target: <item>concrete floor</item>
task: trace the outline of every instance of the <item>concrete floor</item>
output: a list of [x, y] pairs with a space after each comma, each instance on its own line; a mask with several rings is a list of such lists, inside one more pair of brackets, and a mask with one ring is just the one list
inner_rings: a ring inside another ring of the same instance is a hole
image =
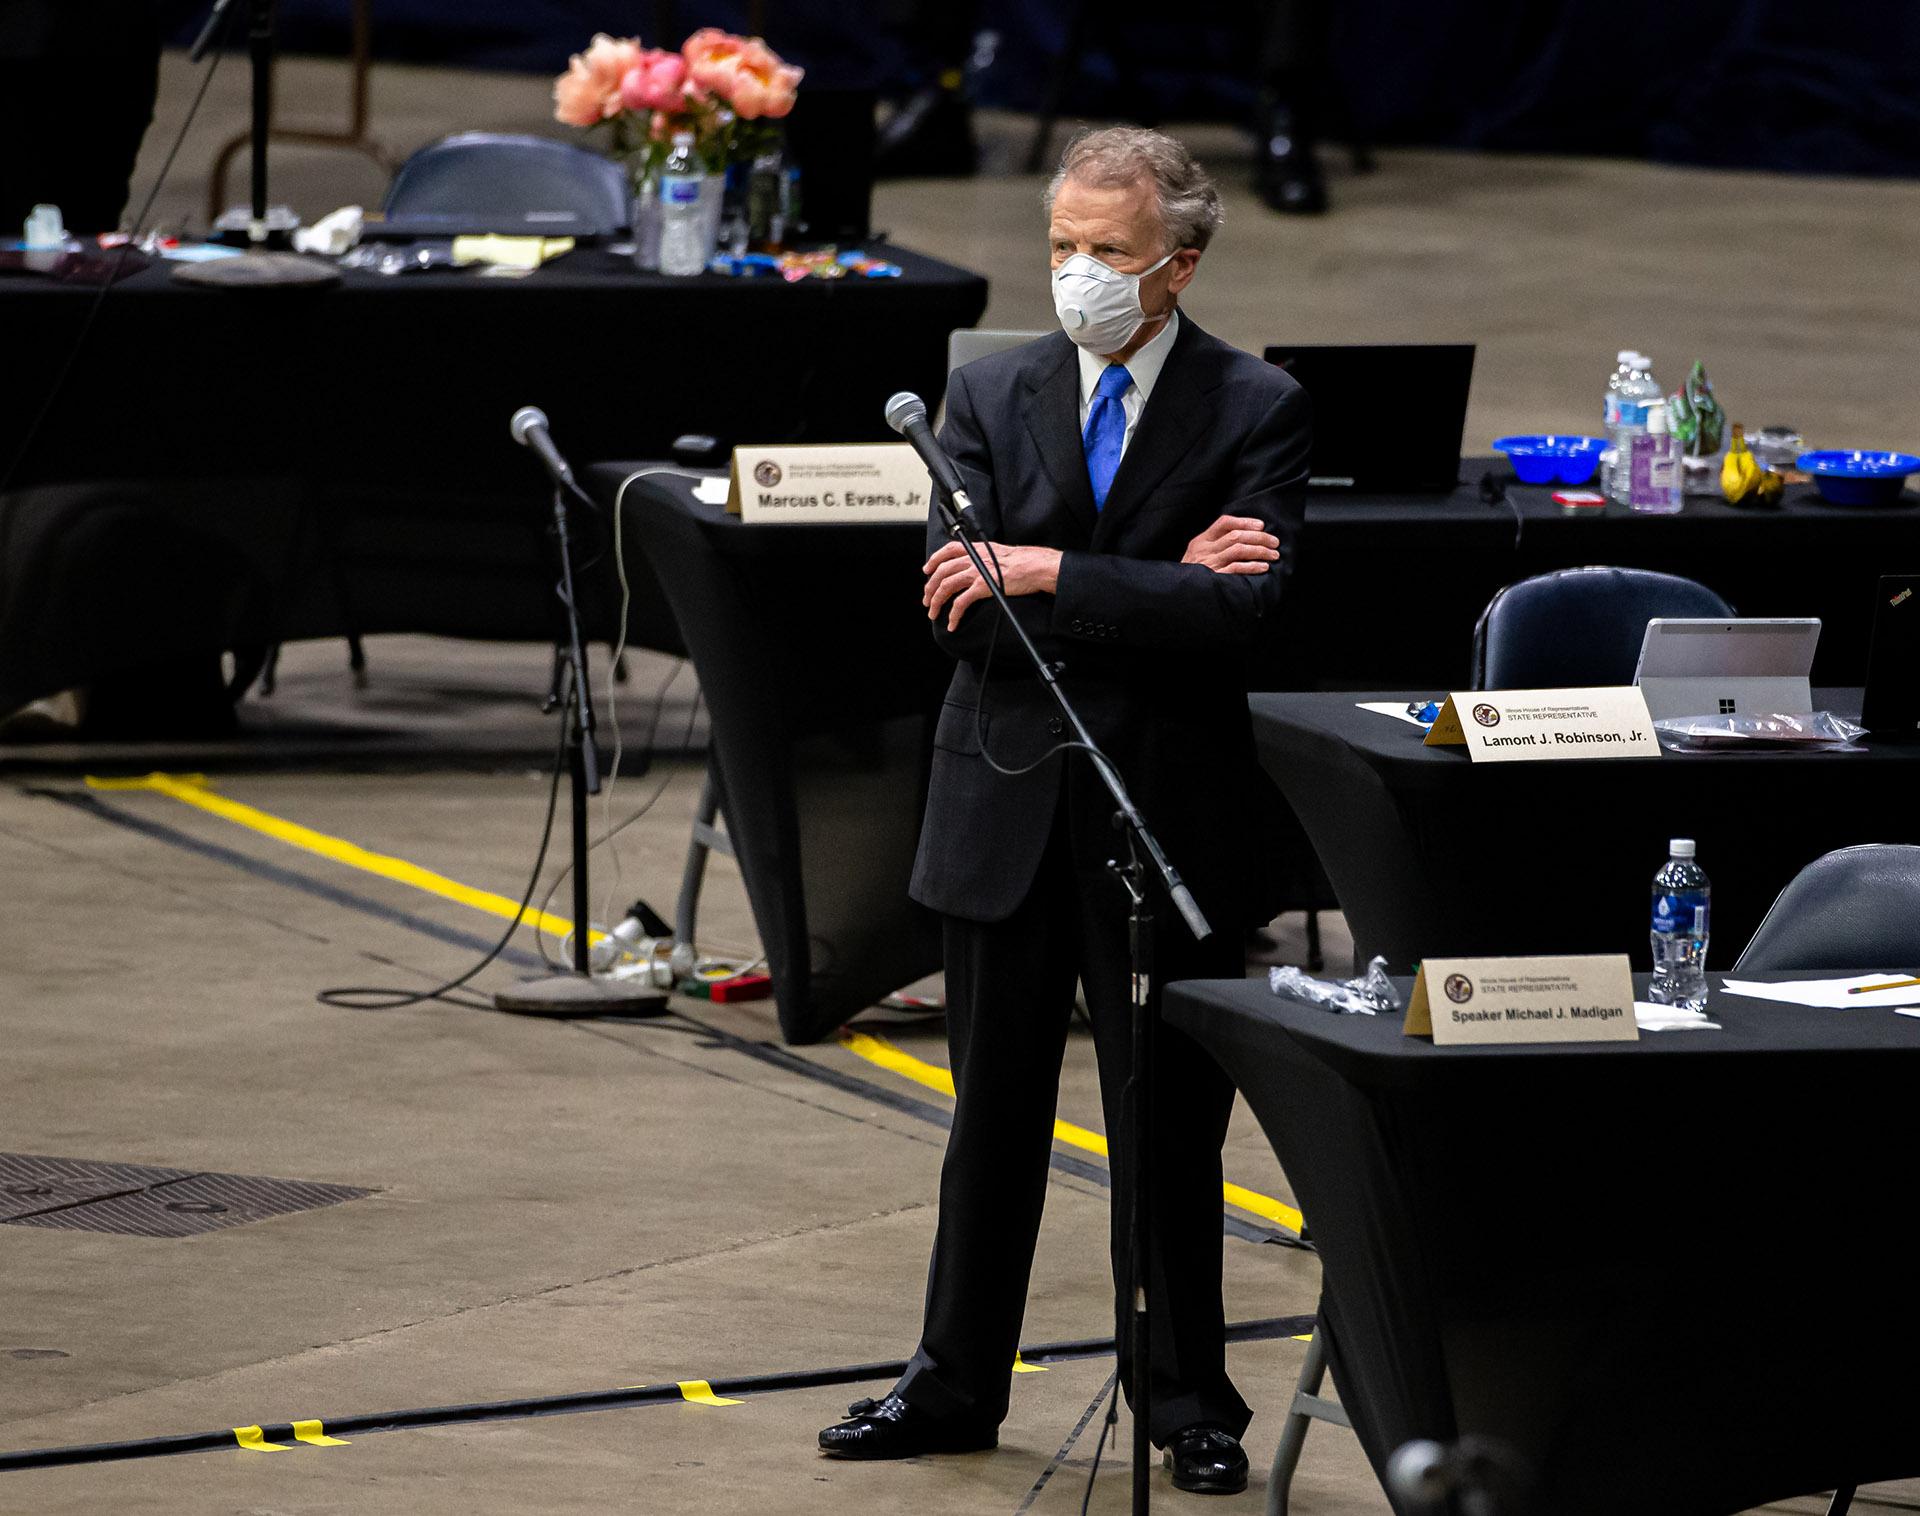
[[[248, 702], [242, 742], [164, 750], [11, 749], [0, 782], [0, 866], [13, 908], [0, 919], [6, 1038], [0, 1069], [0, 1147], [362, 1185], [366, 1199], [188, 1239], [163, 1241], [11, 1226], [0, 1231], [0, 1451], [898, 1358], [912, 1349], [931, 1230], [944, 1098], [833, 1043], [770, 1061], [771, 1011], [690, 1003], [651, 1024], [547, 1024], [439, 1005], [372, 1014], [317, 1006], [316, 990], [349, 981], [431, 985], [474, 956], [433, 930], [490, 940], [495, 917], [316, 855], [153, 791], [89, 791], [85, 773], [206, 770], [221, 796], [509, 896], [525, 881], [544, 801], [543, 651], [374, 638], [369, 688], [354, 689], [336, 644], [290, 649], [274, 703]], [[1321, 223], [1272, 222], [1229, 182], [1229, 227], [1191, 302], [1196, 316], [1234, 340], [1466, 337], [1483, 343], [1468, 443], [1513, 427], [1586, 425], [1612, 348], [1654, 338], [1665, 376], [1704, 351], [1739, 417], [1792, 420], [1823, 442], [1911, 443], [1920, 390], [1903, 309], [1920, 185], [1817, 183], [1603, 164], [1391, 152], [1366, 180], [1335, 174], [1336, 215]], [[1080, 1498], [1094, 1432], [1065, 1448], [1111, 1367], [1091, 1358], [1020, 1376], [997, 1453], [871, 1469], [817, 1460], [811, 1435], [872, 1383], [747, 1396], [730, 1408], [680, 1404], [369, 1435], [281, 1456], [230, 1450], [0, 1477], [0, 1512], [563, 1512], [612, 1510], [1071, 1512]], [[1047, 318], [1031, 180], [883, 187], [877, 218], [904, 240], [994, 275], [993, 323], [1038, 326]], [[1026, 1325], [1028, 1343], [1098, 1336], [1108, 1330], [1103, 1188], [1056, 1171]], [[544, 83], [390, 68], [375, 86], [378, 131], [402, 150], [457, 126], [538, 126]], [[700, 766], [674, 752], [693, 705], [685, 676], [666, 698], [659, 763], [615, 798], [614, 815], [666, 788], [620, 843], [621, 894], [671, 899]], [[1310, 1312], [1319, 1280], [1310, 1254], [1229, 1237], [1225, 1288], [1235, 1320]], [[1296, 1482], [1295, 1510], [1320, 1516], [1383, 1512], [1385, 1503], [1350, 1435], [1317, 1428]], [[1257, 1412], [1248, 1451], [1263, 1470], [1302, 1348], [1288, 1339], [1234, 1347], [1230, 1364]], [[336, 154], [280, 154], [281, 195], [309, 213], [377, 195], [380, 175]], [[224, 72], [162, 210], [176, 222], [198, 214], [198, 179], [217, 139], [241, 121], [238, 69]], [[702, 933], [714, 950], [758, 951], [737, 872], [715, 860]], [[1228, 1177], [1284, 1201], [1289, 1184], [1243, 1110], [1229, 1139]], [[1099, 1129], [1090, 1043], [1075, 1035], [1063, 1079], [1060, 1116]], [[285, 69], [286, 118], [318, 116], [339, 67], [302, 61]], [[873, 1011], [861, 1024], [931, 1064], [945, 1062], [938, 1025]], [[622, 726], [638, 739], [665, 664], [638, 658]], [[156, 143], [184, 109], [185, 65], [171, 59]], [[1920, 1509], [1920, 1482], [1868, 1491], [1861, 1508]], [[1092, 1508], [1122, 1510], [1126, 1483], [1118, 1463], [1103, 1471]], [[1259, 1472], [1249, 1493], [1206, 1509], [1257, 1511], [1264, 1495]], [[1279, 923], [1282, 956], [1299, 957], [1298, 919]], [[1231, 136], [1199, 134], [1229, 173]], [[1020, 123], [995, 122], [994, 151], [1010, 151]], [[522, 971], [496, 965], [482, 990]]]

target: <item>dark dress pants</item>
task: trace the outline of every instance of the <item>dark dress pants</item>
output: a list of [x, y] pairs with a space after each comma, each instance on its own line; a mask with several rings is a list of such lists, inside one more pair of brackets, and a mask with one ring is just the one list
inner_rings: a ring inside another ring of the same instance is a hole
[[[940, 1416], [996, 1425], [1004, 1418], [1048, 1177], [1058, 1087], [1077, 977], [1086, 987], [1112, 1159], [1111, 1238], [1122, 1383], [1131, 1385], [1127, 1338], [1130, 1166], [1125, 1157], [1123, 1095], [1132, 1060], [1126, 896], [1105, 869], [1075, 865], [1061, 812], [1030, 895], [1008, 920], [988, 924], [945, 918], [947, 1017], [956, 1106], [942, 1171], [938, 1228], [930, 1272], [922, 1340], [896, 1392], [910, 1403]], [[1162, 1444], [1183, 1427], [1208, 1422], [1239, 1436], [1251, 1415], [1226, 1373], [1222, 1292], [1222, 1148], [1234, 1096], [1233, 1085], [1209, 1055], [1183, 1033], [1163, 1023], [1156, 1029], [1150, 1309], [1153, 1399], [1149, 1431]], [[1242, 970], [1240, 943], [1230, 931], [1196, 945], [1167, 901], [1154, 899], [1157, 978], [1236, 977]]]

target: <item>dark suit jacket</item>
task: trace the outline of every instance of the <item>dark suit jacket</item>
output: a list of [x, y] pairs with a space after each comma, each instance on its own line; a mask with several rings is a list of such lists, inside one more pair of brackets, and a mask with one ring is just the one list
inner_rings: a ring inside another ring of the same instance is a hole
[[[992, 541], [1063, 549], [1057, 593], [1012, 601], [1103, 751], [1113, 759], [1142, 813], [1218, 930], [1266, 922], [1278, 908], [1269, 840], [1280, 797], [1256, 763], [1245, 696], [1249, 655], [1270, 632], [1301, 527], [1310, 435], [1308, 396], [1287, 373], [1208, 335], [1183, 313], [1179, 331], [1100, 512], [1094, 506], [1079, 427], [1077, 350], [1062, 333], [965, 365], [951, 376], [942, 441], [963, 475], [981, 531]], [[1086, 756], [1049, 751], [1064, 738], [1062, 720], [1010, 634], [993, 635], [1001, 613], [987, 601], [970, 608], [955, 634], [937, 624], [935, 638], [958, 662], [936, 730], [929, 796], [911, 889], [914, 900], [946, 914], [983, 923], [1007, 918], [1028, 893], [1065, 786], [1076, 861], [1096, 868], [1123, 845], [1111, 828], [1112, 808]], [[1282, 559], [1263, 575], [1224, 575], [1179, 561], [1188, 542], [1223, 513], [1259, 517], [1282, 544]], [[929, 524], [930, 551], [946, 538], [939, 513]]]

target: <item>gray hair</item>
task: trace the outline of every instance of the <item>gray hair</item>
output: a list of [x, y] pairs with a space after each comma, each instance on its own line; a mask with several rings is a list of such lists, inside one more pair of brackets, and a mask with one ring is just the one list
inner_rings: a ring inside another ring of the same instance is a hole
[[1097, 188], [1123, 188], [1148, 178], [1156, 191], [1162, 221], [1171, 250], [1206, 247], [1222, 221], [1221, 199], [1210, 177], [1181, 142], [1161, 132], [1137, 127], [1083, 128], [1069, 142], [1043, 197], [1049, 217], [1059, 189], [1070, 178]]

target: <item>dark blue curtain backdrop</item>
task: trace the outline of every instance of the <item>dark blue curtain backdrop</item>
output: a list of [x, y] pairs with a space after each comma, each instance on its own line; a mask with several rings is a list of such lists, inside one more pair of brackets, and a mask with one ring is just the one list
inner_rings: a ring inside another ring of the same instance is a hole
[[[1850, 174], [1920, 174], [1920, 0], [1673, 0], [1665, 5], [1629, 5], [1617, 0], [1333, 0], [1336, 21], [1324, 80], [1329, 132], [1358, 131], [1374, 141], [1656, 158], [1668, 161]], [[1148, 120], [1246, 117], [1256, 90], [1249, 71], [1268, 7], [1224, 0], [1190, 0], [1185, 7], [1110, 0], [1093, 10], [1092, 42], [1073, 70], [1067, 112]], [[598, 0], [374, 0], [376, 50], [384, 57], [553, 72], [598, 29], [676, 44], [694, 25], [746, 26], [747, 0], [603, 3]], [[764, 0], [769, 40], [824, 85], [901, 91], [927, 72], [911, 37], [920, 0]], [[1063, 44], [1074, 0], [979, 0], [979, 24], [1001, 39], [976, 88], [989, 104], [1029, 110], [1041, 99]], [[347, 0], [280, 0], [284, 46], [293, 51], [338, 51], [345, 45]], [[205, 5], [163, 0], [171, 19], [188, 30]]]

